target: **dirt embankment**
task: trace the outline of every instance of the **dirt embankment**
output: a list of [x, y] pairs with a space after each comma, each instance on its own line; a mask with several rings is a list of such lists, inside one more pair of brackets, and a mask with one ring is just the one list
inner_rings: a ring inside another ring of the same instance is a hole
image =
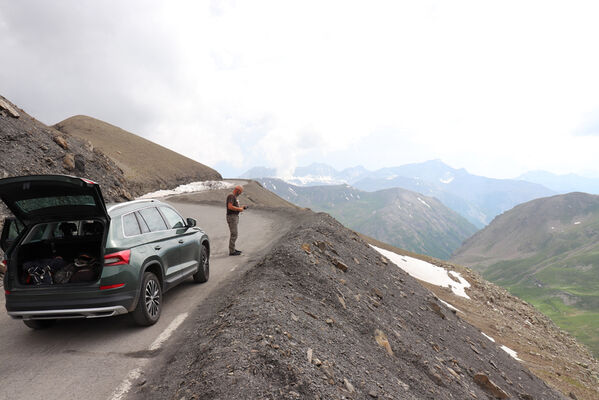
[[362, 239], [327, 215], [305, 212], [297, 228], [285, 234], [262, 261], [240, 278], [221, 290], [222, 299], [215, 295], [213, 302], [202, 306], [194, 331], [174, 345], [166, 366], [148, 372], [146, 381], [133, 397], [144, 399], [358, 399], [371, 398], [412, 399], [485, 399], [491, 397], [521, 399], [562, 399], [560, 395], [470, 325], [459, 318], [416, 281], [376, 252]]
[[[118, 167], [122, 169], [125, 176], [132, 186], [142, 193], [152, 192], [161, 189], [171, 189], [179, 185], [196, 181], [221, 180], [222, 176], [215, 170], [209, 167], [137, 135], [110, 124], [91, 117], [79, 115], [67, 119], [54, 125], [53, 127], [68, 136], [88, 142], [112, 159]], [[192, 145], [201, 146], [201, 138], [198, 138], [198, 142]]]

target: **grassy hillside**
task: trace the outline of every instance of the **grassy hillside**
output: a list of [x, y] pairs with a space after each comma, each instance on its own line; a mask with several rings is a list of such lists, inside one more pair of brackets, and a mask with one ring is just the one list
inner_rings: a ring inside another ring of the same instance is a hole
[[572, 193], [532, 201], [519, 206], [495, 219], [489, 226], [469, 239], [451, 260], [457, 263], [467, 265], [482, 272], [485, 278], [507, 288], [514, 294], [530, 302], [554, 320], [559, 326], [575, 335], [579, 340], [589, 346], [595, 355], [599, 355], [599, 196], [577, 193]]
[[298, 187], [276, 179], [260, 179], [261, 183], [267, 188], [292, 203], [319, 211], [327, 212], [352, 229], [402, 248], [440, 258], [447, 259], [460, 246], [463, 241], [475, 232], [476, 228], [457, 213], [449, 209], [436, 199], [403, 189], [397, 188], [372, 192], [365, 192], [346, 185], [306, 187]]
[[93, 147], [98, 149], [111, 158], [123, 171], [127, 179], [134, 184], [140, 187], [143, 192], [148, 192], [160, 189], [168, 189], [193, 181], [216, 180], [222, 179], [221, 175], [213, 169], [139, 136], [107, 123], [90, 117], [78, 115], [67, 119], [55, 125], [54, 128], [70, 136], [90, 142]]

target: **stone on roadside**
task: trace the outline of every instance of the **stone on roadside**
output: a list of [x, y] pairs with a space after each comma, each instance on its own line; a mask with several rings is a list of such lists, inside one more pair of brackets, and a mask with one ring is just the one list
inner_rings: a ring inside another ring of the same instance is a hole
[[66, 150], [68, 149], [68, 144], [66, 140], [61, 136], [59, 135], [53, 136], [52, 140], [62, 148]]
[[353, 385], [345, 378], [344, 379], [344, 383], [346, 388], [348, 392], [352, 393], [355, 392], [355, 389]]
[[69, 153], [63, 157], [63, 166], [66, 170], [71, 171], [75, 169], [75, 162], [73, 154]]
[[492, 381], [490, 380], [488, 376], [483, 373], [478, 373], [474, 375], [474, 381], [484, 390], [496, 398], [501, 399], [505, 399], [509, 397], [507, 393], [504, 391]]
[[385, 349], [390, 356], [393, 356], [393, 352], [387, 337], [381, 330], [377, 329], [376, 331], [375, 329], [375, 340], [379, 345]]
[[347, 272], [348, 268], [348, 266], [339, 260], [335, 259], [333, 263], [334, 263], [335, 267], [336, 267], [344, 272]]

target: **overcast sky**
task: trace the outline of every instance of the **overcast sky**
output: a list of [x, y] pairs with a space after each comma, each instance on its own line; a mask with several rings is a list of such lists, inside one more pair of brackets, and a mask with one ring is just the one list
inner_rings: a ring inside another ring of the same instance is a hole
[[93, 116], [147, 138], [215, 168], [227, 177], [235, 177], [254, 165], [277, 167], [281, 172], [313, 162], [324, 162], [338, 168], [362, 165], [370, 169], [436, 159], [478, 175], [505, 178], [540, 169], [562, 174], [572, 172], [599, 176], [599, 54], [599, 1], [359, 1], [232, 1], [57, 1], [0, 0], [0, 93], [43, 122], [51, 125], [76, 114]]

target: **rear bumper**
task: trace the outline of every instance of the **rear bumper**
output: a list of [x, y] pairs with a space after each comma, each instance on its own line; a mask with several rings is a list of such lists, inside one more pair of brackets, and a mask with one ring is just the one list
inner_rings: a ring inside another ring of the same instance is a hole
[[12, 292], [6, 295], [6, 310], [11, 317], [18, 319], [58, 319], [107, 317], [127, 313], [135, 308], [138, 292], [119, 289], [112, 291], [106, 290], [107, 294], [98, 290], [75, 293], [43, 293], [32, 290], [25, 292]]
[[7, 313], [13, 318], [18, 319], [29, 320], [52, 319], [62, 319], [85, 318], [95, 318], [106, 317], [128, 313], [127, 308], [120, 306], [115, 306], [92, 308], [68, 309], [49, 310], [27, 311], [13, 311]]

